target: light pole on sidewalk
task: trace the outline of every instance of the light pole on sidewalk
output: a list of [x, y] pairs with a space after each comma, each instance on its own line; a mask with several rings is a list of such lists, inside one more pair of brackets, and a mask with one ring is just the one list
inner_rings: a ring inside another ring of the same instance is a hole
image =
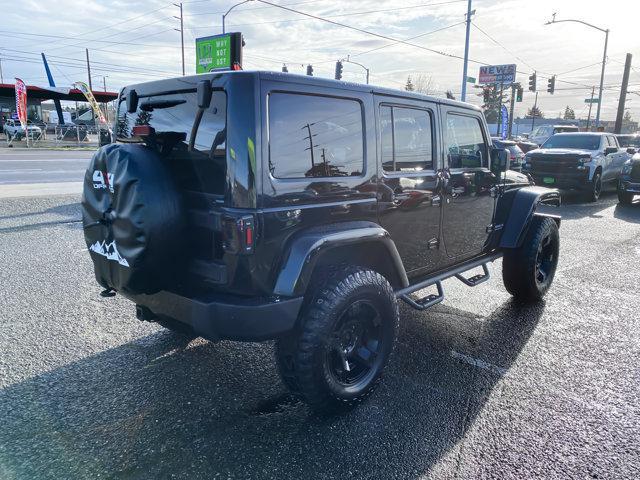
[[227, 15], [236, 7], [249, 2], [254, 1], [252, 0], [245, 0], [232, 6], [228, 9], [226, 13], [222, 15], [222, 33], [226, 33], [225, 30], [225, 20]]
[[605, 33], [604, 51], [602, 63], [599, 91], [598, 102], [596, 116], [596, 128], [600, 125], [600, 117], [602, 101], [603, 87], [604, 78], [608, 43], [609, 29], [604, 29], [583, 21], [574, 19], [556, 20], [555, 17], [555, 13], [554, 12], [552, 20], [546, 23], [545, 25], [564, 22], [570, 22], [579, 23], [595, 29]]

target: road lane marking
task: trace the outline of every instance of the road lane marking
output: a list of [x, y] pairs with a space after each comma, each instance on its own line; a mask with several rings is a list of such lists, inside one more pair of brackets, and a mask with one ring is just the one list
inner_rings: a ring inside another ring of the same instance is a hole
[[32, 169], [0, 169], [0, 173], [17, 173], [30, 172], [43, 171], [43, 169], [39, 169], [36, 168]]
[[502, 376], [507, 373], [507, 369], [503, 367], [500, 367], [485, 361], [464, 354], [454, 350], [450, 350], [450, 356], [457, 359], [462, 361], [468, 364], [491, 372], [497, 375]]

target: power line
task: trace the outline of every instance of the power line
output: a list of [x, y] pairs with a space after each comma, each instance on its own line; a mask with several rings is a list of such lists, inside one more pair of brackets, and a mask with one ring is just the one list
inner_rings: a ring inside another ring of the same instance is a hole
[[513, 56], [518, 60], [531, 69], [535, 71], [538, 70], [516, 54], [510, 50], [477, 25], [474, 20], [470, 23], [479, 31], [494, 43], [502, 48], [508, 53]]

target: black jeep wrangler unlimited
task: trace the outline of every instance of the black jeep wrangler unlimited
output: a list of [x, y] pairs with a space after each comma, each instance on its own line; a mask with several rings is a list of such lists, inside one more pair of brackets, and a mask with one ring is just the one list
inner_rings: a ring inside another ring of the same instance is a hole
[[[539, 300], [551, 285], [558, 260], [560, 218], [535, 212], [539, 203], [560, 205], [558, 191], [530, 185], [526, 176], [506, 171], [508, 153], [494, 149], [481, 110], [463, 103], [411, 93], [290, 74], [240, 71], [199, 75], [130, 86], [120, 92], [114, 142], [97, 150], [85, 175], [83, 202], [84, 233], [103, 297], [120, 293], [135, 303], [138, 318], [211, 339], [254, 341], [276, 339], [276, 362], [286, 385], [315, 408], [354, 404], [372, 392], [393, 349], [397, 331], [399, 299], [421, 311], [444, 299], [442, 281], [453, 276], [472, 287], [490, 278], [487, 264], [503, 256], [503, 279], [508, 292], [525, 302]], [[415, 294], [429, 286], [438, 292], [417, 298]], [[480, 267], [482, 274], [463, 274]]]

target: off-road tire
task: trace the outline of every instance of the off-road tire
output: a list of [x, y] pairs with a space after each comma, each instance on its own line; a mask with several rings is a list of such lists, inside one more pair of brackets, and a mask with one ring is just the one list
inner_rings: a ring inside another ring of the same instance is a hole
[[603, 188], [601, 172], [597, 171], [594, 175], [593, 180], [589, 184], [588, 190], [585, 193], [586, 200], [589, 202], [596, 202], [600, 197]]
[[628, 205], [632, 203], [634, 197], [633, 193], [626, 192], [622, 190], [618, 189], [617, 192], [619, 203], [623, 204]]
[[[552, 283], [558, 263], [559, 247], [559, 233], [557, 223], [552, 218], [535, 216], [532, 221], [527, 231], [522, 244], [519, 248], [506, 250], [503, 259], [502, 269], [504, 285], [508, 292], [518, 300], [524, 302], [534, 302], [540, 300], [545, 295]], [[543, 251], [552, 253], [553, 259], [544, 266], [547, 270], [544, 281], [539, 281], [540, 269], [538, 263], [540, 256], [541, 246], [548, 238], [551, 246], [544, 246]]]
[[[284, 383], [292, 393], [296, 394], [316, 411], [323, 412], [330, 412], [353, 406], [361, 402], [373, 392], [390, 357], [396, 340], [399, 318], [398, 306], [392, 287], [382, 275], [369, 269], [357, 267], [348, 267], [345, 271], [333, 273], [320, 281], [313, 290], [301, 313], [298, 326], [293, 333], [278, 340], [275, 347], [276, 361], [278, 369]], [[376, 356], [376, 368], [371, 370], [371, 375], [363, 385], [353, 389], [345, 388], [333, 378], [329, 370], [330, 339], [334, 337], [334, 330], [349, 310], [355, 303], [364, 301], [373, 304], [380, 317], [380, 328], [383, 336], [380, 343], [379, 364]]]

